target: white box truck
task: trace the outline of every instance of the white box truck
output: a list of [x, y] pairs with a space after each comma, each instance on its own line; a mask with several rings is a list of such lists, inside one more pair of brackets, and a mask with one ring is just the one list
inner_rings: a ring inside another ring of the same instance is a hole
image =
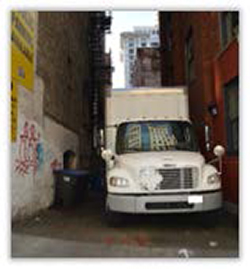
[[[106, 215], [110, 221], [115, 220], [119, 213], [142, 213], [146, 214], [157, 213], [174, 213], [208, 211], [219, 209], [222, 204], [222, 198], [220, 172], [213, 165], [205, 163], [205, 159], [199, 151], [196, 136], [189, 118], [187, 89], [183, 87], [172, 87], [170, 88], [140, 88], [117, 90], [113, 90], [110, 96], [106, 98], [106, 118], [105, 145], [102, 151], [102, 156], [106, 162], [106, 185], [107, 189], [106, 200]], [[220, 161], [225, 149], [221, 146], [216, 146], [214, 152], [216, 160]]]

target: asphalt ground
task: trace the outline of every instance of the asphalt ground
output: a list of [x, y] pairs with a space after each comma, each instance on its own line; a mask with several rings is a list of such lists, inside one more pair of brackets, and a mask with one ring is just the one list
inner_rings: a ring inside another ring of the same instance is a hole
[[18, 257], [135, 257], [139, 257], [204, 258], [212, 257], [221, 258], [235, 258], [239, 256], [239, 232], [238, 217], [223, 210], [219, 212], [203, 214], [178, 214], [156, 215], [125, 215], [121, 224], [117, 227], [110, 227], [105, 220], [103, 212], [102, 200], [99, 194], [90, 194], [81, 205], [66, 208], [60, 207], [47, 209], [39, 212], [35, 215], [12, 223], [11, 257]]

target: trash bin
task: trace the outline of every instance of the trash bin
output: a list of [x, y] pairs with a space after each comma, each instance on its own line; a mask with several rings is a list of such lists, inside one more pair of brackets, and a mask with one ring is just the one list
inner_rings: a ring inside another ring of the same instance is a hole
[[55, 205], [70, 206], [81, 203], [84, 199], [87, 193], [89, 177], [89, 173], [87, 171], [81, 170], [59, 169], [61, 170], [54, 170], [55, 187], [54, 204]]

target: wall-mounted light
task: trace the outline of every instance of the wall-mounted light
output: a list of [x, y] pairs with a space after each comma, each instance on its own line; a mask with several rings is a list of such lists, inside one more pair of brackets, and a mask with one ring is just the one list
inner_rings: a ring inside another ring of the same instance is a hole
[[218, 110], [217, 105], [216, 103], [210, 103], [208, 106], [208, 110], [211, 116], [213, 116], [213, 117], [217, 115], [218, 114]]

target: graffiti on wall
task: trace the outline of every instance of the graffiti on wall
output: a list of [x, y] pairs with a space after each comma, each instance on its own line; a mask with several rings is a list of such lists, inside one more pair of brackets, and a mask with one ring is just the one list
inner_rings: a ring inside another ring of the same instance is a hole
[[44, 153], [43, 146], [41, 140], [40, 134], [37, 129], [34, 123], [30, 123], [26, 120], [19, 136], [19, 142], [17, 152], [17, 156], [15, 160], [15, 170], [19, 175], [24, 176], [30, 174], [34, 175], [42, 168], [44, 159]]
[[62, 163], [56, 158], [52, 160], [50, 164], [50, 167], [52, 171], [55, 170], [63, 168], [62, 167]]
[[46, 150], [45, 155], [46, 163], [49, 164], [49, 169], [50, 167], [51, 172], [53, 172], [53, 170], [61, 169], [62, 167], [62, 162], [61, 162], [59, 157], [57, 156], [60, 156], [60, 153], [52, 147], [51, 146], [50, 144], [46, 144]]

